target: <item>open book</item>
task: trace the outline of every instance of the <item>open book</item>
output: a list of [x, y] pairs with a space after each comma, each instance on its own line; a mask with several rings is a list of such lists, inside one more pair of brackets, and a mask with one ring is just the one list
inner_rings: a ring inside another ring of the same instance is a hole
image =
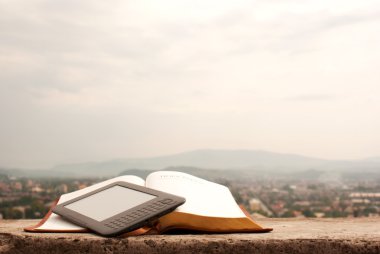
[[[251, 217], [238, 206], [228, 188], [222, 185], [215, 183], [184, 173], [172, 171], [158, 171], [148, 175], [145, 181], [140, 177], [128, 175], [114, 178], [104, 181], [80, 190], [62, 195], [59, 199], [57, 203], [58, 204], [92, 191], [100, 187], [119, 181], [124, 181], [180, 196], [185, 198], [186, 202], [174, 211], [160, 218], [154, 228], [160, 233], [172, 230], [189, 230], [218, 233], [237, 232], [267, 232], [273, 230], [269, 228], [264, 228], [253, 221]], [[86, 229], [69, 222], [55, 214], [50, 211], [37, 225], [23, 229], [29, 232], [86, 232]], [[144, 233], [149, 230], [140, 229], [135, 232], [135, 235]]]

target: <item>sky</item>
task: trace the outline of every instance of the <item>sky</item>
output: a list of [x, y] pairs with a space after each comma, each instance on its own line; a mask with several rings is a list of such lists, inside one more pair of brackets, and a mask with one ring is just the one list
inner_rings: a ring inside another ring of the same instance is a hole
[[198, 149], [248, 149], [297, 154], [328, 159], [360, 159], [380, 155], [380, 1], [323, 0], [187, 1], [106, 1], [48, 0], [10, 1], [0, 0], [0, 167], [44, 168], [63, 163], [94, 161], [122, 158], [157, 156]]

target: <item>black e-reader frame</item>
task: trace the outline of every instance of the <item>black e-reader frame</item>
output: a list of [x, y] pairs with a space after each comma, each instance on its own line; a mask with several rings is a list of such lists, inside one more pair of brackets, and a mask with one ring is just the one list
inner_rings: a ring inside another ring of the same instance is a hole
[[[147, 225], [162, 216], [174, 210], [185, 202], [184, 198], [138, 185], [133, 184], [126, 182], [118, 181], [105, 186], [60, 204], [53, 208], [53, 212], [76, 224], [89, 229], [103, 236], [114, 236], [122, 233], [131, 231]], [[135, 200], [128, 201], [128, 196], [131, 193]], [[106, 197], [112, 195], [112, 200]], [[124, 203], [116, 203], [118, 202], [126, 202]]]

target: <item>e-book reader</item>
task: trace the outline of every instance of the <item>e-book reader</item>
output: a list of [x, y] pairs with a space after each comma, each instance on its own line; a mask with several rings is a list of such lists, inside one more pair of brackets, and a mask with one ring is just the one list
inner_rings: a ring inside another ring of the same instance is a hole
[[146, 225], [164, 215], [174, 210], [185, 202], [184, 198], [174, 195], [137, 185], [126, 182], [119, 181], [108, 185], [58, 205], [53, 210], [53, 212], [74, 223], [94, 231], [105, 236], [111, 236], [135, 230]]

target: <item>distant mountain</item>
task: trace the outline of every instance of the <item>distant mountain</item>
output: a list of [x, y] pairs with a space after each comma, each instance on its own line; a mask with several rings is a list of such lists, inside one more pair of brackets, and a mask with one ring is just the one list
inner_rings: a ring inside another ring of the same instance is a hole
[[127, 159], [109, 160], [111, 161], [60, 165], [53, 168], [54, 171], [69, 172], [79, 175], [86, 175], [90, 174], [102, 176], [109, 175], [117, 175], [123, 170], [136, 168], [141, 169], [157, 170], [168, 167], [184, 166], [211, 169], [272, 169], [293, 170], [325, 165], [328, 161], [295, 155], [273, 153], [261, 151], [239, 150], [198, 150], [172, 155], [147, 158]]
[[87, 176], [98, 177], [119, 175], [122, 171], [130, 169], [154, 170], [158, 170], [169, 167], [182, 167], [182, 166], [206, 169], [235, 170], [243, 170], [268, 172], [273, 171], [279, 173], [299, 172], [312, 169], [320, 171], [331, 170], [343, 170], [347, 171], [354, 170], [380, 171], [380, 161], [374, 160], [362, 160], [352, 161], [319, 159], [291, 154], [285, 154], [262, 151], [250, 150], [195, 150], [197, 151], [186, 152], [173, 155], [146, 158], [124, 159], [113, 160], [101, 162], [96, 162], [60, 165], [53, 168], [51, 171], [68, 173], [78, 176]]
[[380, 162], [380, 157], [372, 157], [365, 159], [366, 161], [379, 162]]
[[227, 178], [234, 179], [236, 175], [241, 178], [248, 177], [284, 176], [285, 175], [311, 179], [321, 177], [326, 177], [325, 172], [337, 172], [344, 173], [353, 177], [359, 172], [366, 172], [366, 177], [372, 175], [379, 175], [380, 169], [380, 157], [375, 157], [362, 160], [328, 160], [302, 156], [291, 154], [285, 154], [262, 151], [250, 150], [197, 150], [193, 151], [164, 156], [144, 158], [121, 159], [98, 162], [81, 163], [60, 165], [48, 170], [16, 169], [0, 169], [0, 174], [14, 176], [39, 177], [110, 177], [118, 175], [127, 170], [135, 175], [146, 175], [152, 170], [160, 170], [165, 169], [172, 170], [181, 169], [182, 171], [203, 177], [208, 176], [213, 177], [217, 174], [223, 175]]
[[56, 171], [52, 170], [44, 169], [46, 170], [32, 169], [18, 169], [14, 168], [10, 169], [6, 168], [0, 168], [0, 175], [10, 176], [17, 177], [41, 178], [52, 178], [50, 177], [59, 178], [67, 178], [76, 177], [70, 172]]

